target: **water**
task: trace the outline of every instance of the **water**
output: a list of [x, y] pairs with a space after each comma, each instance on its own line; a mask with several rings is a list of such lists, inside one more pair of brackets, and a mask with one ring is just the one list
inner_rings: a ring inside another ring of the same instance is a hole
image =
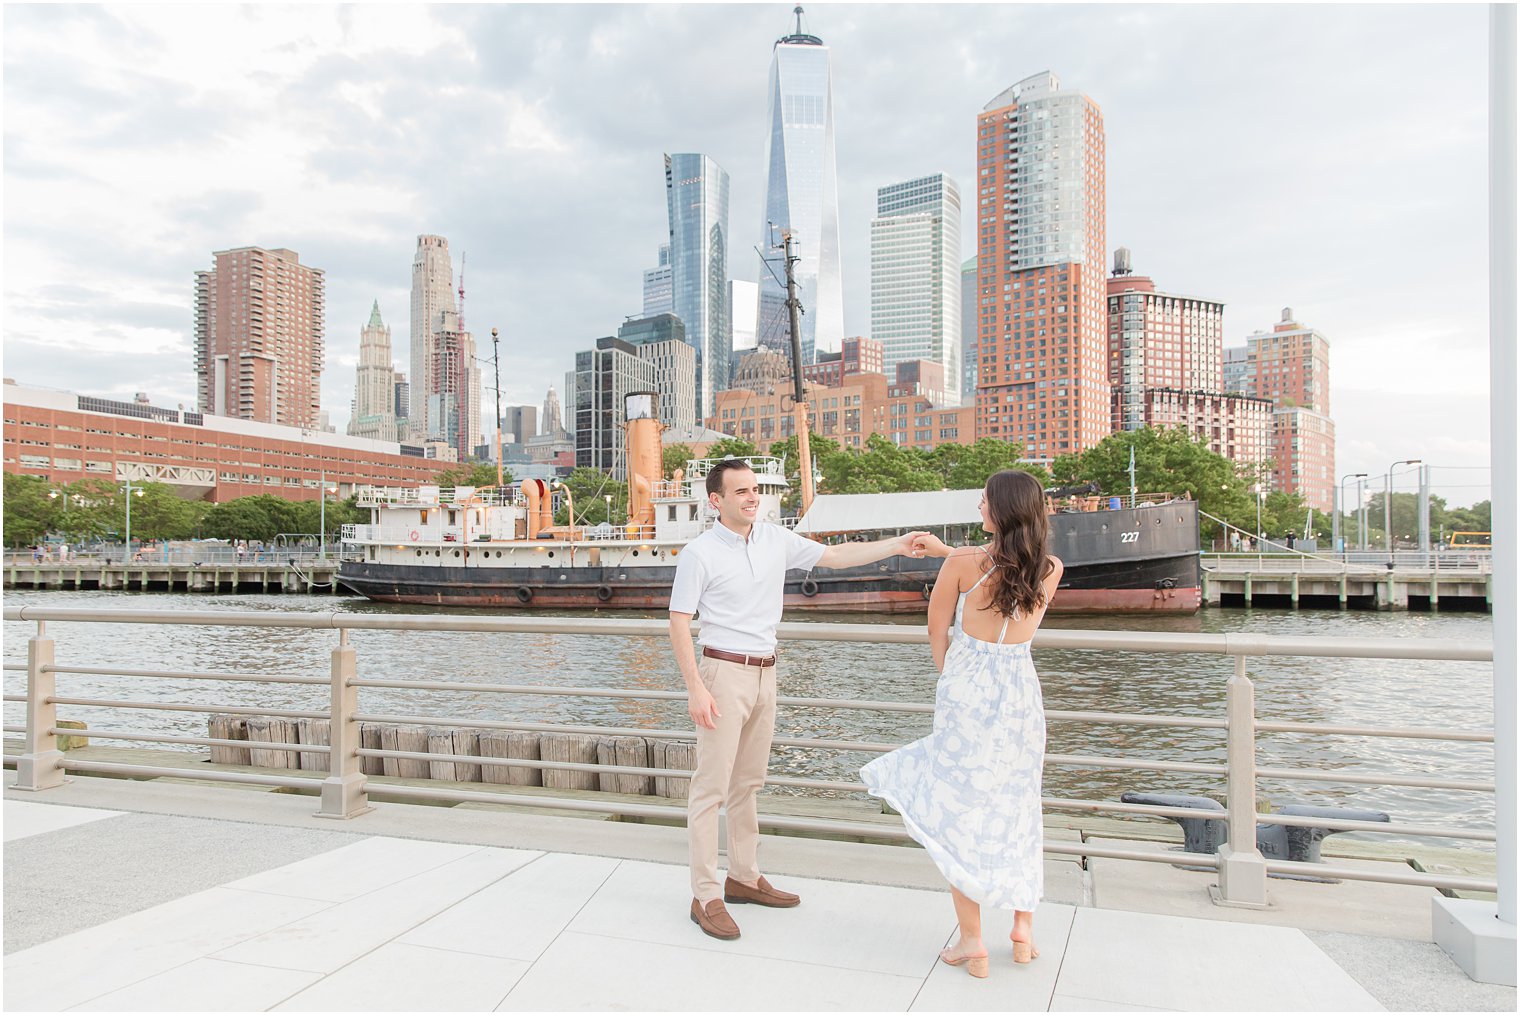
[[[675, 690], [682, 687], [666, 637], [358, 631], [352, 634], [360, 677]], [[1492, 729], [1492, 667], [1478, 663], [1268, 657], [1249, 661], [1260, 719], [1343, 725], [1410, 726], [1488, 731]], [[49, 623], [59, 664], [327, 677], [333, 631]], [[1228, 657], [1036, 650], [1047, 709], [1223, 717], [1225, 686], [1233, 665]], [[1395, 613], [1213, 609], [1194, 616], [1050, 618], [1049, 628], [1401, 638], [1492, 639], [1490, 617], [1466, 613]], [[783, 644], [782, 694], [932, 703], [935, 677], [927, 646], [789, 641]], [[472, 692], [427, 692], [364, 688], [359, 699], [364, 712], [470, 718], [689, 729], [684, 702], [582, 699]], [[1278, 733], [1259, 733], [1258, 765], [1493, 781], [1493, 745]], [[1259, 792], [1274, 804], [1303, 803], [1385, 810], [1396, 822], [1493, 828], [1493, 794], [1263, 780]], [[326, 687], [64, 674], [57, 679], [61, 696], [326, 710]], [[18, 590], [6, 595], [4, 604], [205, 611], [227, 610], [404, 614], [425, 610], [340, 597]], [[1048, 753], [1224, 763], [1223, 731], [1050, 722]], [[1046, 796], [1113, 800], [1127, 790], [1224, 796], [1222, 777], [1046, 766]], [[931, 720], [925, 715], [782, 708], [777, 736], [901, 742], [927, 734]], [[82, 719], [92, 727], [205, 736], [206, 715], [60, 705], [60, 717]], [[771, 772], [851, 780], [868, 754], [777, 747]], [[35, 625], [11, 621], [4, 626], [7, 662], [21, 661]], [[24, 693], [24, 674], [6, 672], [6, 693]], [[21, 704], [5, 703], [5, 724], [24, 723]], [[857, 616], [787, 618], [859, 621]]]

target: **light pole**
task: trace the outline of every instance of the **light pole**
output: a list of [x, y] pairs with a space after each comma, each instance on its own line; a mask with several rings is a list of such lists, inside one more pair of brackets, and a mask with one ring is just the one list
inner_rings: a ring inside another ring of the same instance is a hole
[[131, 519], [131, 505], [133, 496], [141, 497], [145, 494], [141, 487], [134, 488], [130, 477], [125, 477], [126, 506], [125, 511], [125, 547], [123, 564], [129, 563], [132, 558]]
[[606, 513], [605, 518], [606, 522], [610, 527], [612, 524], [612, 517], [611, 513], [612, 509], [612, 494], [604, 494], [604, 500], [606, 504]]
[[1391, 556], [1393, 552], [1393, 546], [1391, 526], [1391, 512], [1392, 478], [1394, 468], [1401, 464], [1408, 465], [1419, 465], [1424, 463], [1418, 459], [1412, 459], [1395, 462], [1390, 465], [1385, 477], [1385, 501], [1384, 505], [1385, 523], [1385, 549]]
[[1256, 527], [1257, 541], [1256, 549], [1259, 553], [1263, 547], [1261, 545], [1264, 540], [1264, 533], [1262, 529], [1262, 513], [1266, 492], [1259, 489], [1256, 491], [1257, 503], [1257, 523]]
[[[1342, 516], [1345, 512], [1346, 501], [1344, 497], [1344, 489], [1346, 481], [1351, 478], [1364, 479], [1369, 475], [1365, 473], [1343, 475], [1337, 488], [1337, 495], [1340, 501], [1339, 509], [1332, 518], [1333, 526], [1332, 542], [1335, 552], [1344, 552], [1341, 546]], [[1360, 492], [1360, 482], [1358, 488]]]

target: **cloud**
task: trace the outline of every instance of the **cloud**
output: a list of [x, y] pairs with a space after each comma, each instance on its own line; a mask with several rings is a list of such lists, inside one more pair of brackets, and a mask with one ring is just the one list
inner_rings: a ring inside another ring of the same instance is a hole
[[[290, 247], [327, 274], [327, 362], [322, 399], [341, 426], [350, 401], [358, 333], [378, 297], [400, 369], [408, 370], [408, 287], [416, 234], [445, 234], [457, 259], [468, 251], [466, 317], [484, 350], [491, 325], [502, 330], [504, 398], [536, 405], [583, 349], [641, 307], [640, 277], [667, 236], [662, 153], [701, 150], [731, 174], [729, 273], [753, 280], [762, 216], [766, 78], [773, 40], [792, 29], [788, 5], [511, 5], [8, 7], [4, 37], [6, 374], [39, 384], [194, 401], [189, 310], [193, 271], [210, 266], [212, 251], [251, 244]], [[1137, 269], [1167, 289], [1224, 300], [1227, 342], [1271, 326], [1284, 306], [1331, 339], [1333, 400], [1347, 472], [1376, 469], [1358, 458], [1446, 434], [1449, 455], [1474, 453], [1486, 434], [1485, 37], [1481, 6], [809, 5], [805, 24], [831, 47], [847, 333], [869, 333], [869, 225], [877, 187], [925, 173], [948, 171], [975, 209], [975, 116], [989, 97], [1044, 68], [1100, 103], [1107, 139], [1107, 246], [1133, 248]], [[1393, 419], [1360, 393], [1398, 390], [1419, 396]]]

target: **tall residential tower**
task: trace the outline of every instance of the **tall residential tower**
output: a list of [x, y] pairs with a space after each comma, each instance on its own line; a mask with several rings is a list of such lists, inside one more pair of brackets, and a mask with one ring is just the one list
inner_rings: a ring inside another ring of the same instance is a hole
[[692, 152], [664, 156], [670, 238], [672, 311], [685, 327], [685, 339], [696, 352], [695, 394], [698, 419], [713, 412], [715, 392], [728, 387], [731, 345], [727, 256], [729, 175], [710, 157]]
[[431, 437], [441, 437], [448, 428], [446, 420], [434, 414], [434, 396], [440, 392], [440, 379], [434, 368], [437, 363], [436, 336], [444, 328], [444, 314], [456, 310], [448, 240], [440, 235], [418, 235], [412, 271], [410, 314], [410, 368], [412, 390], [411, 437], [418, 441]]
[[978, 188], [977, 196], [978, 350], [977, 435], [1024, 443], [1026, 457], [1042, 462], [1092, 447], [1109, 434], [1111, 413], [1107, 363], [1105, 249], [1105, 140], [1102, 116], [1096, 103], [1081, 93], [1062, 91], [1055, 75], [1046, 71], [1015, 84], [989, 101], [977, 118]]
[[765, 213], [761, 226], [761, 246], [769, 263], [760, 263], [757, 277], [759, 286], [756, 332], [758, 344], [790, 355], [790, 336], [782, 258], [782, 230], [790, 230], [799, 260], [795, 271], [802, 308], [800, 343], [804, 363], [813, 363], [817, 352], [839, 352], [844, 334], [836, 164], [829, 51], [820, 38], [803, 32], [799, 6], [795, 32], [776, 41], [769, 74], [766, 155], [767, 177]]
[[296, 251], [246, 247], [214, 252], [214, 269], [195, 273], [195, 363], [199, 409], [204, 413], [292, 426], [316, 427], [320, 416], [320, 386], [324, 349], [325, 280], [323, 271], [301, 264]]

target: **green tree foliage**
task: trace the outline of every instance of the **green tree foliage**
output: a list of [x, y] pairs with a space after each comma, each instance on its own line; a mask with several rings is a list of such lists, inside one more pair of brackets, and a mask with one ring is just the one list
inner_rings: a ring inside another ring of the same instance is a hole
[[819, 457], [819, 466], [823, 476], [822, 493], [845, 494], [920, 491], [942, 489], [943, 478], [937, 470], [930, 468], [928, 454], [909, 447], [901, 447], [882, 435], [872, 434], [861, 451], [841, 449]]
[[[801, 462], [798, 436], [794, 434], [782, 440], [772, 443], [769, 449], [770, 456], [782, 459], [789, 486], [782, 499], [782, 511], [787, 514], [796, 514], [801, 508]], [[840, 452], [841, 446], [838, 442], [809, 430], [809, 449], [816, 465], [820, 470], [825, 459]]]
[[[1170, 493], [1177, 496], [1187, 495], [1198, 501], [1202, 511], [1223, 519], [1248, 533], [1255, 531], [1257, 503], [1254, 491], [1258, 478], [1256, 470], [1233, 462], [1209, 450], [1206, 444], [1180, 427], [1168, 430], [1150, 428], [1114, 433], [1085, 452], [1057, 457], [1050, 468], [1054, 482], [1059, 485], [1095, 481], [1104, 494], [1128, 494], [1130, 487], [1130, 448], [1134, 448], [1136, 490], [1141, 493]], [[1220, 533], [1220, 526], [1205, 517], [1202, 521], [1202, 535], [1206, 542]]]
[[[1430, 535], [1433, 544], [1445, 537], [1448, 542], [1451, 532], [1491, 532], [1491, 501], [1483, 501], [1466, 508], [1449, 508], [1444, 498], [1432, 494], [1429, 499]], [[1419, 509], [1418, 494], [1410, 492], [1395, 492], [1390, 503], [1394, 541], [1397, 546], [1417, 546], [1419, 534]], [[1368, 544], [1379, 549], [1384, 545], [1384, 491], [1372, 493], [1367, 503]], [[1344, 524], [1348, 543], [1360, 542], [1355, 505], [1350, 505]]]
[[[148, 483], [140, 485], [135, 484], [132, 499], [132, 536], [134, 541], [170, 539], [188, 539], [194, 537], [202, 520], [212, 507], [209, 503], [199, 500], [187, 500], [179, 496], [174, 487], [168, 484]], [[142, 496], [135, 494], [138, 489], [142, 490]], [[124, 490], [120, 496], [125, 499]]]
[[4, 476], [4, 538], [6, 545], [13, 547], [33, 545], [43, 540], [52, 525], [55, 505], [47, 496], [51, 488], [45, 478], [6, 472]]
[[[433, 480], [441, 487], [448, 488], [464, 486], [478, 488], [497, 485], [497, 474], [496, 465], [491, 462], [467, 462], [455, 464], [441, 470]], [[504, 485], [512, 483], [513, 479], [509, 470], [504, 469], [502, 475]]]
[[685, 443], [677, 443], [664, 447], [662, 454], [662, 467], [664, 479], [671, 479], [676, 469], [684, 469], [686, 463], [694, 457], [693, 449]]
[[727, 456], [738, 457], [750, 457], [759, 454], [758, 448], [752, 442], [736, 437], [728, 436], [714, 443], [703, 457], [721, 459]]
[[1041, 481], [1042, 485], [1049, 485], [1050, 473], [1040, 465], [1020, 461], [1024, 453], [1024, 446], [1019, 443], [1007, 442], [991, 438], [982, 438], [971, 445], [941, 444], [928, 454], [929, 463], [942, 477], [941, 486], [946, 489], [981, 489], [994, 473], [1007, 469], [1016, 469], [1028, 472]]
[[[312, 533], [316, 531], [315, 514], [311, 526], [306, 527], [303, 504], [266, 494], [239, 498], [214, 505], [206, 514], [201, 527], [202, 536], [213, 538], [269, 542], [279, 533]], [[313, 510], [318, 505], [312, 501]]]
[[[575, 469], [563, 482], [571, 493], [575, 512], [575, 525], [595, 526], [609, 520], [606, 496], [611, 495], [611, 520], [618, 525], [625, 524], [627, 516], [627, 484], [612, 479], [601, 470], [583, 467]], [[563, 502], [555, 511], [555, 524], [564, 525], [569, 523], [567, 510]]]

